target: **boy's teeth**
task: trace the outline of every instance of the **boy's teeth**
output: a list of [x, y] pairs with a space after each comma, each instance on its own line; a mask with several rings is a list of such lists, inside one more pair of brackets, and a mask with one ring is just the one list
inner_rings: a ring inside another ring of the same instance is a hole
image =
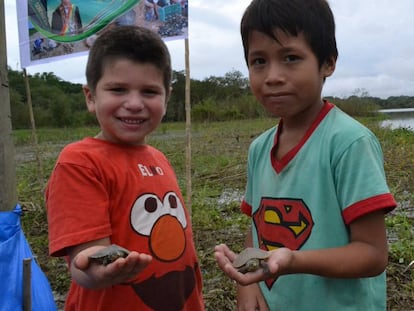
[[124, 119], [122, 120], [126, 123], [134, 124], [138, 124], [144, 122], [141, 120], [134, 120], [128, 119]]

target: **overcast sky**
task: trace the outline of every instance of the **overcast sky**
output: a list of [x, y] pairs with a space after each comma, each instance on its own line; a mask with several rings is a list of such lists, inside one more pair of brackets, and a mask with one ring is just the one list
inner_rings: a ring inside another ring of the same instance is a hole
[[[335, 73], [325, 84], [324, 95], [346, 97], [355, 94], [357, 88], [366, 91], [369, 95], [384, 98], [403, 95], [414, 96], [414, 0], [329, 0], [336, 19], [339, 56]], [[221, 76], [230, 71], [239, 69], [247, 78], [247, 69], [244, 61], [239, 30], [240, 17], [251, 0], [189, 0], [190, 5], [189, 18], [190, 74], [192, 78], [201, 80], [210, 76]], [[51, 72], [62, 79], [76, 83], [85, 83], [84, 72], [86, 55], [47, 64], [27, 67], [29, 74]], [[20, 64], [15, 0], [5, 0], [7, 48], [8, 65], [14, 70], [21, 70]], [[167, 41], [172, 57], [173, 69], [177, 71], [185, 69], [184, 40]]]

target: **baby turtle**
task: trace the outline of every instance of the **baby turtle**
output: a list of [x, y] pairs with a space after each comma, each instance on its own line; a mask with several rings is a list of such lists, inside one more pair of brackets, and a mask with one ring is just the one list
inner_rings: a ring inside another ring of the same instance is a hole
[[100, 250], [94, 254], [90, 256], [89, 255], [89, 259], [100, 264], [105, 266], [113, 262], [117, 259], [123, 257], [123, 258], [127, 257], [130, 252], [126, 249], [121, 247], [121, 246], [114, 244]]
[[261, 268], [267, 269], [265, 261], [269, 256], [269, 252], [263, 250], [258, 248], [247, 248], [240, 252], [237, 256], [233, 262], [233, 266], [240, 272], [244, 274], [248, 272], [253, 272]]

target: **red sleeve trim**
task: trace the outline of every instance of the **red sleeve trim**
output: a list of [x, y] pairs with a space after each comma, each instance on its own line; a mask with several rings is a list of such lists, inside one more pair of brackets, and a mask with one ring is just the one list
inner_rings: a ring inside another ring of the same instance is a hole
[[252, 216], [252, 208], [247, 202], [243, 200], [241, 204], [241, 207], [240, 208], [243, 213], [250, 217]]
[[358, 218], [370, 213], [380, 210], [384, 210], [384, 213], [390, 212], [392, 210], [397, 206], [397, 204], [394, 198], [391, 193], [386, 193], [369, 198], [358, 202], [346, 208], [343, 212], [343, 218], [346, 224], [348, 225], [354, 221]]

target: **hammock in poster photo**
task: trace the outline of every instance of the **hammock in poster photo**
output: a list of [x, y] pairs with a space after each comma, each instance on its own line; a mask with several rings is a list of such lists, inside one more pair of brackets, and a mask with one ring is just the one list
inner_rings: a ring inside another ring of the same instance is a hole
[[[47, 17], [47, 0], [28, 0], [28, 17], [34, 28], [47, 38], [52, 39], [58, 42], [73, 42], [83, 40], [99, 31], [111, 22], [128, 11], [137, 4], [141, 0], [109, 0], [107, 5], [105, 7], [95, 11], [92, 20], [87, 24], [82, 26], [74, 32], [68, 31], [64, 29], [55, 34], [52, 29]], [[74, 14], [74, 11], [69, 13]]]

